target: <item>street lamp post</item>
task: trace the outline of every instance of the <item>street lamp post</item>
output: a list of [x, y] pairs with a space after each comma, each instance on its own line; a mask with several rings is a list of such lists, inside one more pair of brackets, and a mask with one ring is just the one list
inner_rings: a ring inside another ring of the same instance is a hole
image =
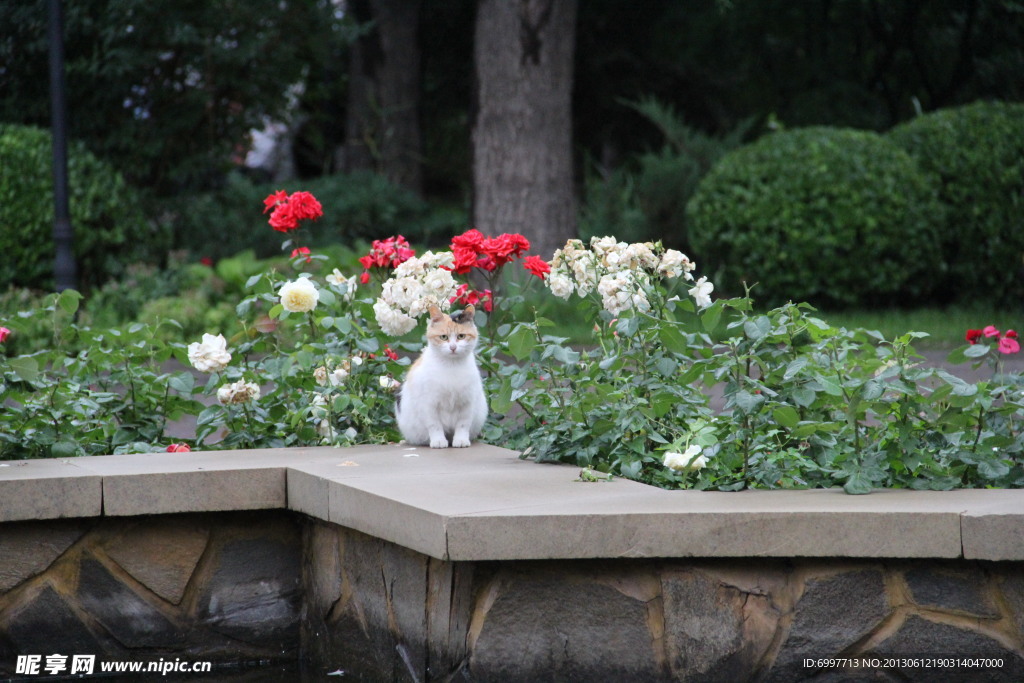
[[53, 230], [55, 250], [54, 272], [57, 291], [76, 288], [77, 269], [73, 251], [74, 231], [70, 218], [67, 158], [67, 121], [63, 39], [63, 28], [61, 0], [49, 0], [49, 20], [48, 24], [52, 142], [53, 158], [55, 220]]

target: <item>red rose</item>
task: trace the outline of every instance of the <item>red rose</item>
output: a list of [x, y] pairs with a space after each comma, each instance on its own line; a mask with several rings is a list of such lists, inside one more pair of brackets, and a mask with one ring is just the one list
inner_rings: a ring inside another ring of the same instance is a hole
[[186, 444], [172, 443], [167, 447], [166, 451], [171, 453], [184, 452], [190, 452], [191, 448]]
[[279, 190], [264, 199], [265, 208], [263, 213], [265, 214], [280, 203], [287, 199], [287, 192], [283, 190]]
[[1013, 330], [1007, 330], [1004, 334], [1005, 338], [1013, 339], [1017, 339], [1018, 338], [1018, 334]]
[[291, 254], [291, 258], [294, 259], [305, 256], [305, 262], [310, 264], [311, 260], [311, 250], [307, 247], [300, 247], [293, 250]]
[[977, 342], [981, 340], [983, 334], [982, 330], [974, 329], [968, 329], [965, 337], [967, 342], [972, 345], [976, 344]]
[[8, 339], [12, 332], [9, 328], [4, 327], [0, 327], [0, 343], [4, 343]]
[[982, 331], [985, 337], [992, 338], [994, 337], [997, 338], [1000, 336], [1000, 330], [991, 325], [985, 327]]
[[323, 216], [323, 212], [321, 204], [311, 193], [303, 191], [296, 192], [289, 196], [285, 191], [281, 190], [265, 198], [264, 203], [265, 207], [264, 214], [272, 208], [273, 210], [268, 221], [272, 228], [281, 232], [287, 232], [297, 229], [301, 220], [315, 220]]
[[387, 346], [385, 346], [384, 351], [385, 355], [392, 361], [397, 361], [399, 358], [398, 354]]
[[1020, 345], [1016, 339], [1007, 336], [999, 340], [998, 347], [999, 352], [1005, 354], [1012, 354], [1020, 352]]
[[464, 274], [468, 273], [475, 267], [477, 267], [479, 260], [478, 254], [474, 249], [461, 246], [453, 246], [452, 252], [454, 257], [452, 269], [456, 274]]
[[453, 253], [458, 248], [470, 249], [476, 252], [480, 251], [485, 238], [481, 232], [475, 228], [466, 231], [461, 235], [452, 238], [451, 245]]
[[524, 268], [543, 280], [548, 272], [550, 274], [550, 265], [539, 256], [535, 255], [530, 255], [523, 262]]

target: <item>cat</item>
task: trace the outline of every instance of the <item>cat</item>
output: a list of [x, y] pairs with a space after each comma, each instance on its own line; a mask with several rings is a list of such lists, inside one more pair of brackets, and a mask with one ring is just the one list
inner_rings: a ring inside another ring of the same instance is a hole
[[475, 348], [478, 336], [474, 321], [475, 307], [470, 305], [463, 310], [446, 316], [436, 305], [427, 309], [430, 317], [427, 332], [427, 344], [420, 356], [410, 368], [397, 396], [395, 410], [398, 426], [407, 444], [418, 446], [428, 445], [432, 448], [465, 448], [479, 435], [488, 414], [487, 402], [475, 356]]

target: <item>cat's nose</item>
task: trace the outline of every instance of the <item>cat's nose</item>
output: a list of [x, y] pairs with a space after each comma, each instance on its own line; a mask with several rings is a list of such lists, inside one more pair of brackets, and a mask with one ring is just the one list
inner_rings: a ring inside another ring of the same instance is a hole
[[455, 353], [457, 349], [457, 345], [458, 344], [453, 343], [449, 344], [450, 352]]

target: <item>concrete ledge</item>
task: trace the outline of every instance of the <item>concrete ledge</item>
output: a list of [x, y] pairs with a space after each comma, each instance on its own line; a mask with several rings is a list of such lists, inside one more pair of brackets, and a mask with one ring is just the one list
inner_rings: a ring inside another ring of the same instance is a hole
[[980, 560], [1024, 560], [1024, 490], [962, 490], [947, 492], [882, 490], [866, 496], [849, 496], [839, 490], [716, 492], [671, 492], [620, 479], [610, 482], [577, 482], [578, 468], [521, 462], [514, 451], [480, 444], [467, 449], [434, 450], [403, 445], [152, 454], [0, 463], [0, 521], [237, 510], [288, 509], [381, 538], [438, 559], [455, 561], [637, 557], [779, 557], [960, 558]]

